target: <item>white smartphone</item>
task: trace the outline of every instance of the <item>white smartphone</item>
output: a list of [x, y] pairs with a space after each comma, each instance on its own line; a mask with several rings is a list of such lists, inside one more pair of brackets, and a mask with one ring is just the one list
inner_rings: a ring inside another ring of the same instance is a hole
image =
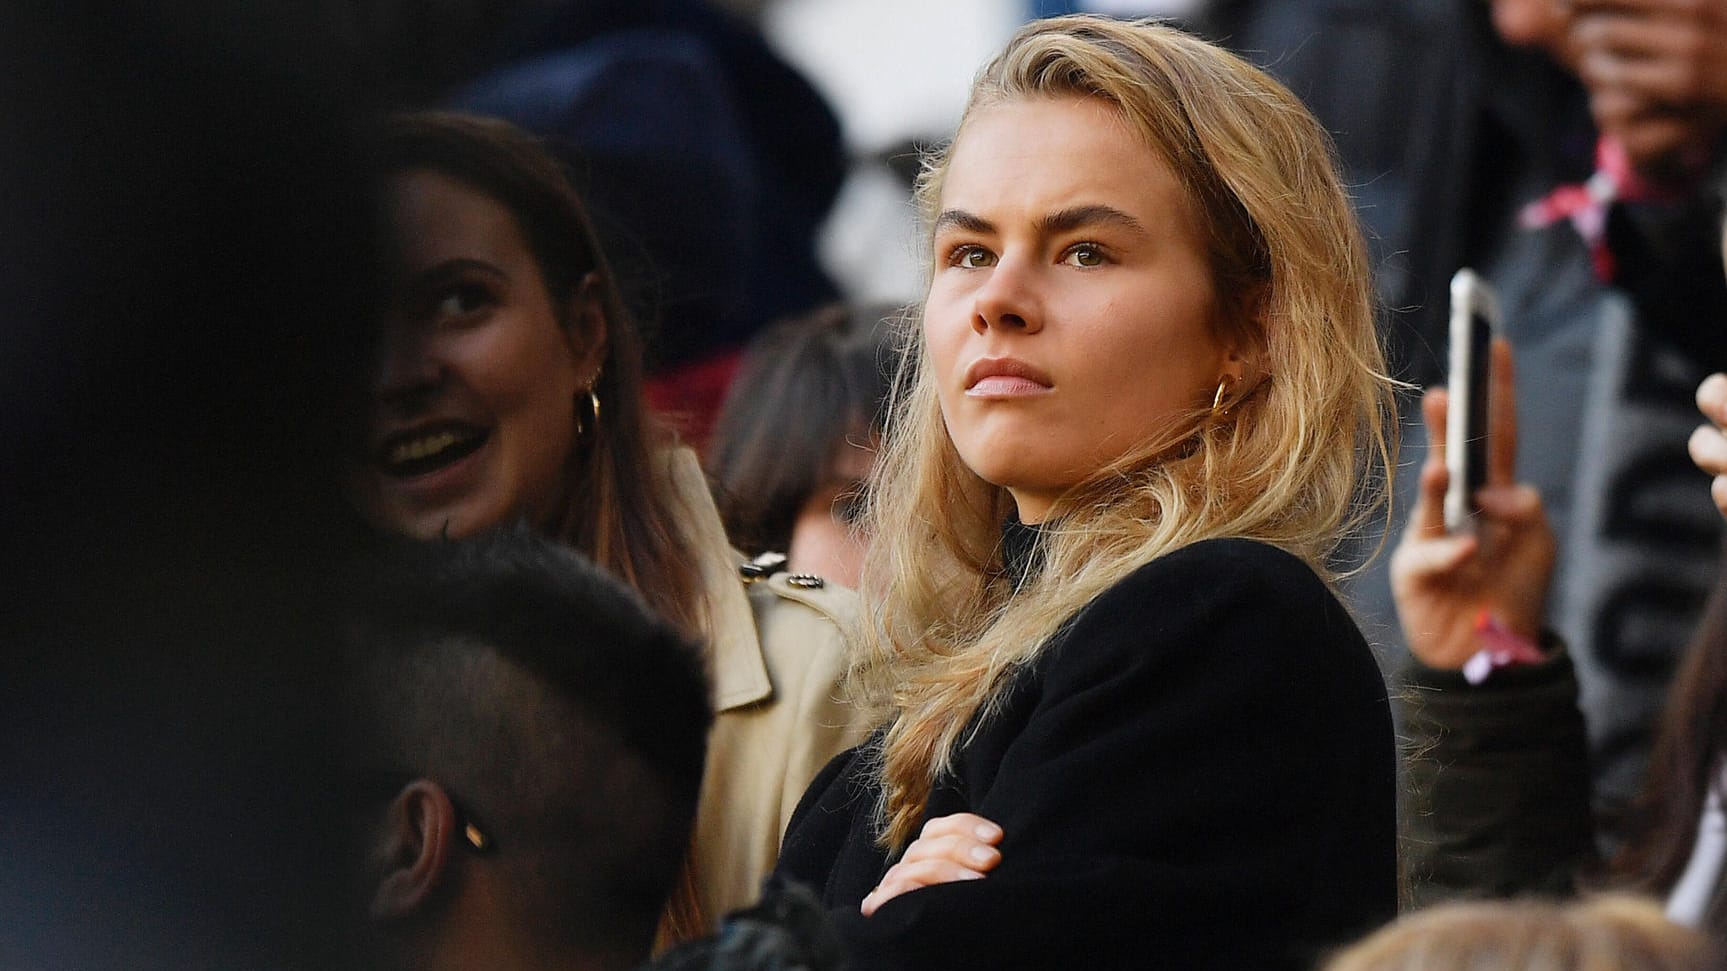
[[1444, 522], [1448, 533], [1473, 532], [1477, 510], [1473, 496], [1485, 483], [1487, 470], [1492, 340], [1503, 332], [1499, 299], [1490, 284], [1467, 267], [1456, 272], [1450, 286], [1450, 332], [1446, 452], [1449, 481], [1444, 503]]

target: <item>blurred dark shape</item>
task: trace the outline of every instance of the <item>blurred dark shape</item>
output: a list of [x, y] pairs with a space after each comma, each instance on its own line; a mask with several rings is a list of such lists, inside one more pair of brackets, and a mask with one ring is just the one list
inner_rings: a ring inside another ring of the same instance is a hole
[[10, 967], [346, 967], [341, 831], [330, 795], [331, 565], [347, 556], [352, 532], [335, 476], [342, 391], [370, 348], [372, 203], [350, 149], [365, 100], [351, 70], [352, 24], [318, 3], [86, 2], [0, 6], [0, 356], [0, 576], [7, 578], [0, 630], [0, 954]]
[[680, 946], [644, 966], [640, 971], [843, 971], [846, 966], [844, 948], [819, 900], [810, 889], [776, 875], [768, 880], [758, 905], [726, 916], [720, 934]]

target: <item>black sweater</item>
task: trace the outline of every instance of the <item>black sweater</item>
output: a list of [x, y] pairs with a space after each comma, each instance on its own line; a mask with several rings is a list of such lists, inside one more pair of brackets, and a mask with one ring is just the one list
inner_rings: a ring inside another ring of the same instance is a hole
[[1004, 705], [972, 736], [931, 796], [926, 817], [973, 811], [1003, 825], [1002, 863], [983, 880], [942, 885], [900, 895], [866, 920], [857, 906], [893, 861], [874, 844], [871, 813], [876, 789], [862, 748], [841, 755], [812, 783], [788, 829], [779, 872], [817, 887], [853, 955], [852, 969], [1114, 967], [1305, 968], [1324, 950], [1393, 917], [1397, 903], [1394, 746], [1385, 689], [1368, 647], [1341, 604], [1304, 563], [1273, 547], [1237, 539], [1197, 543], [1140, 568], [1080, 612], [1008, 689]]

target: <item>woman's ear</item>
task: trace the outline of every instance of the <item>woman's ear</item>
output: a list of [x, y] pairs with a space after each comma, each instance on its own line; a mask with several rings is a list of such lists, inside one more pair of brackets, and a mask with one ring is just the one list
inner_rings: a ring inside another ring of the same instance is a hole
[[602, 277], [598, 271], [591, 271], [583, 277], [568, 299], [564, 316], [566, 336], [579, 373], [597, 376], [606, 358], [608, 320]]
[[445, 876], [457, 836], [455, 808], [440, 785], [420, 777], [407, 784], [391, 802], [371, 853], [379, 877], [369, 907], [373, 920], [387, 920], [409, 916], [421, 908]]
[[1227, 397], [1239, 401], [1254, 391], [1269, 375], [1269, 357], [1266, 332], [1265, 301], [1262, 296], [1256, 296], [1248, 302], [1245, 319], [1232, 329], [1224, 344], [1225, 356], [1222, 374], [1231, 379]]

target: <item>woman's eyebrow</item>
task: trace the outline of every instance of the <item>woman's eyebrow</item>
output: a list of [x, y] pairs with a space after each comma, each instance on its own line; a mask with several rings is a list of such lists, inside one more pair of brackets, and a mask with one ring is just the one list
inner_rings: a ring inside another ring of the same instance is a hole
[[[1083, 227], [1104, 224], [1114, 224], [1141, 235], [1148, 234], [1145, 226], [1130, 214], [1108, 205], [1091, 204], [1066, 208], [1046, 215], [1036, 220], [1035, 227], [1040, 235], [1053, 235], [1069, 232]], [[934, 232], [938, 234], [947, 229], [957, 229], [980, 234], [996, 233], [996, 226], [981, 217], [961, 209], [949, 209], [941, 212], [935, 221]]]
[[995, 226], [983, 218], [964, 210], [949, 209], [941, 211], [934, 223], [933, 232], [938, 234], [947, 229], [954, 228], [981, 234], [995, 233]]
[[1041, 235], [1057, 235], [1084, 227], [1102, 224], [1113, 224], [1143, 236], [1148, 233], [1143, 224], [1126, 212], [1107, 205], [1094, 204], [1071, 207], [1051, 213], [1037, 220], [1036, 227]]
[[494, 277], [502, 278], [507, 275], [494, 264], [483, 260], [467, 257], [460, 257], [442, 261], [414, 272], [410, 278], [419, 285], [434, 284], [475, 272]]

